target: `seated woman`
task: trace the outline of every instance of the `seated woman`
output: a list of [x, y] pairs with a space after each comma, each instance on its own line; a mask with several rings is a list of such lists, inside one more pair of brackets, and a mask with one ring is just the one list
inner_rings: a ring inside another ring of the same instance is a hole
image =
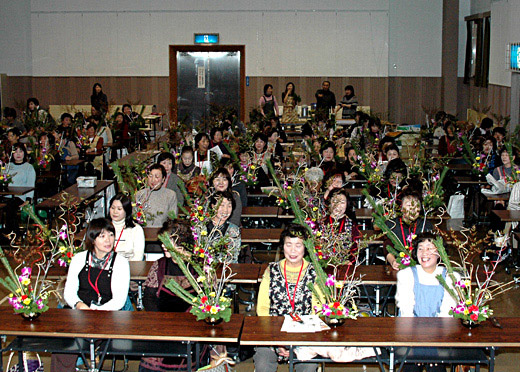
[[283, 153], [283, 149], [280, 143], [279, 142], [280, 138], [280, 134], [278, 130], [276, 129], [270, 129], [267, 133], [269, 150], [275, 157], [281, 161], [284, 159]]
[[134, 221], [132, 213], [132, 206], [131, 199], [123, 193], [118, 193], [110, 200], [109, 217], [115, 229], [116, 242], [113, 250], [130, 261], [142, 261], [144, 257], [145, 241], [144, 231], [141, 226]]
[[201, 169], [201, 173], [203, 173], [209, 176], [213, 170], [213, 162], [220, 158], [216, 152], [209, 149], [210, 141], [209, 136], [205, 133], [200, 132], [196, 135], [194, 140], [195, 144], [194, 161], [196, 166], [197, 166]]
[[407, 181], [408, 175], [408, 170], [405, 164], [399, 157], [388, 162], [384, 174], [385, 184], [380, 191], [378, 196], [389, 200], [398, 201], [405, 185]]
[[[456, 307], [457, 303], [438, 281], [436, 275], [442, 275], [450, 286], [454, 287], [450, 277], [446, 275], [446, 271], [445, 267], [439, 265], [440, 258], [436, 247], [433, 242], [437, 237], [430, 233], [419, 234], [414, 241], [414, 249], [411, 256], [419, 263], [416, 266], [407, 268], [398, 272], [397, 277], [396, 305], [399, 307], [399, 316], [406, 317], [450, 317], [449, 312], [452, 307]], [[421, 372], [425, 366], [427, 372], [446, 372], [446, 367], [442, 365], [424, 365], [405, 364], [403, 370], [409, 372]], [[426, 356], [433, 349], [425, 348], [421, 348], [421, 352], [424, 352]], [[460, 279], [458, 273], [454, 273], [457, 279]]]
[[[512, 177], [512, 172], [520, 169], [516, 164], [517, 154], [518, 152], [516, 148], [512, 147], [512, 160], [509, 153], [506, 147], [504, 146], [499, 151], [501, 162], [502, 160], [502, 165], [494, 169], [492, 174], [494, 178], [498, 181], [498, 180], [502, 180], [507, 183], [508, 179]], [[516, 176], [520, 179], [520, 174]]]
[[319, 166], [323, 171], [325, 178], [329, 172], [334, 172], [337, 165], [335, 160], [336, 152], [336, 148], [335, 144], [331, 141], [327, 141], [322, 144], [320, 148], [321, 162]]
[[[312, 265], [304, 259], [306, 252], [304, 241], [308, 235], [306, 228], [296, 224], [289, 224], [280, 235], [280, 244], [283, 248], [284, 257], [281, 261], [270, 263], [263, 275], [258, 294], [257, 311], [257, 316], [279, 316], [292, 314], [303, 315], [313, 314], [318, 302], [307, 284], [316, 281], [316, 273]], [[255, 372], [271, 372], [277, 370], [278, 361], [289, 357], [289, 350], [280, 344], [272, 347], [257, 347], [254, 357]], [[297, 363], [295, 370], [299, 372], [309, 372], [316, 371], [318, 364], [306, 363]], [[276, 344], [275, 339], [272, 344]]]
[[237, 165], [228, 159], [229, 160], [224, 159], [221, 163], [223, 167], [227, 170], [231, 178], [232, 182], [232, 190], [239, 193], [242, 207], [247, 207], [248, 203], [246, 184], [240, 178], [238, 175], [239, 170]]
[[379, 151], [381, 141], [383, 138], [382, 128], [380, 120], [378, 118], [374, 118], [370, 117], [368, 124], [368, 134], [363, 137], [364, 141], [364, 147], [366, 151]]
[[486, 137], [483, 137], [482, 143], [481, 154], [480, 152], [481, 162], [484, 161], [488, 168], [489, 173], [493, 174], [494, 169], [496, 169], [500, 162], [497, 152], [496, 139], [490, 136]]
[[69, 268], [64, 293], [64, 299], [70, 308], [84, 310], [121, 310], [127, 302], [130, 277], [130, 271], [128, 261], [121, 255], [114, 251], [115, 233], [114, 227], [109, 219], [99, 218], [91, 221], [86, 233], [85, 246], [86, 250], [76, 254], [72, 259]]
[[158, 164], [153, 164], [148, 170], [147, 187], [136, 192], [136, 212], [140, 212], [144, 214], [147, 227], [161, 227], [163, 223], [167, 220], [169, 214], [172, 210], [176, 216], [178, 211], [177, 198], [175, 192], [167, 188], [162, 187], [166, 178], [166, 171], [162, 165]]
[[344, 187], [346, 180], [344, 174], [341, 170], [336, 170], [333, 172], [329, 172], [325, 178], [324, 176], [322, 187], [325, 191], [323, 197], [325, 201], [329, 198], [330, 193], [335, 189], [340, 189]]
[[230, 158], [230, 154], [223, 142], [224, 136], [224, 131], [222, 127], [213, 127], [210, 131], [210, 135], [211, 141], [210, 146], [210, 150], [214, 152], [221, 158]]
[[[386, 222], [387, 225], [401, 242], [405, 246], [411, 246], [415, 236], [424, 232], [429, 232], [433, 230], [433, 225], [429, 221], [419, 217], [421, 212], [421, 196], [411, 191], [408, 190], [403, 193], [401, 200], [401, 210], [402, 216]], [[387, 251], [387, 246], [392, 245], [390, 240], [386, 238], [384, 243], [385, 255], [387, 262], [391, 265], [394, 270], [399, 270], [399, 264], [393, 254]]]
[[438, 146], [438, 154], [441, 156], [453, 156], [451, 157], [457, 156], [458, 152], [457, 147], [455, 144], [456, 139], [455, 134], [455, 126], [451, 122], [447, 122], [444, 126], [444, 130], [446, 134], [440, 138]]
[[255, 165], [257, 170], [257, 178], [259, 187], [266, 186], [270, 185], [270, 181], [268, 167], [267, 169], [266, 160], [271, 159], [272, 153], [268, 149], [268, 139], [266, 135], [262, 133], [256, 133], [253, 137], [253, 150], [251, 156], [251, 164]]
[[[28, 161], [28, 156], [26, 148], [24, 144], [18, 142], [13, 145], [12, 159], [6, 166], [6, 173], [12, 176], [12, 182], [10, 185], [14, 187], [35, 187], [36, 177], [36, 173], [33, 166]], [[19, 221], [15, 218], [20, 207], [23, 204], [34, 197], [34, 191], [30, 192], [20, 196], [4, 197], [4, 202], [7, 204], [6, 209], [6, 215], [4, 228], [5, 232], [9, 233], [12, 231], [18, 232], [19, 227], [18, 225]]]
[[184, 182], [186, 184], [192, 179], [200, 175], [201, 170], [194, 162], [194, 152], [192, 146], [184, 146], [181, 151], [181, 162], [176, 166], [175, 172], [179, 178], [181, 178]]
[[350, 252], [355, 253], [357, 250], [357, 245], [361, 235], [356, 221], [354, 212], [349, 207], [349, 197], [345, 190], [340, 188], [333, 188], [330, 193], [328, 199], [326, 199], [326, 205], [328, 209], [328, 214], [322, 223], [323, 223], [324, 228], [332, 229], [336, 234], [345, 234], [349, 237], [352, 244], [350, 247]]
[[184, 196], [179, 187], [177, 182], [181, 180], [172, 170], [175, 166], [175, 158], [172, 153], [166, 152], [162, 152], [157, 159], [157, 163], [163, 166], [166, 171], [166, 179], [164, 183], [163, 182], [163, 187], [167, 188], [175, 192], [177, 199], [177, 204], [183, 206], [184, 204]]
[[[68, 128], [61, 126], [55, 130], [53, 134], [57, 145], [57, 150], [59, 155], [62, 162], [79, 159], [78, 151], [76, 145], [72, 140], [71, 135], [72, 131], [70, 127]], [[75, 183], [78, 176], [79, 169], [79, 165], [62, 165], [66, 173], [66, 179], [68, 184], [71, 185]]]
[[228, 247], [228, 251], [225, 258], [221, 255], [218, 259], [222, 260], [225, 259], [232, 263], [237, 263], [241, 247], [241, 236], [239, 227], [229, 221], [229, 219], [235, 207], [235, 201], [232, 193], [228, 191], [218, 191], [213, 193], [209, 199], [209, 206], [213, 211], [213, 216], [203, 229], [204, 229], [211, 242], [218, 242], [221, 238], [226, 236], [229, 238]]
[[356, 150], [353, 146], [345, 150], [346, 157], [346, 161], [344, 162], [343, 167], [344, 175], [346, 180], [357, 179], [362, 179], [364, 178], [361, 173], [359, 169], [359, 162], [357, 156]]
[[232, 193], [234, 201], [235, 206], [232, 214], [229, 218], [229, 222], [237, 226], [241, 226], [242, 204], [240, 194], [232, 189], [232, 182], [231, 177], [226, 168], [218, 168], [213, 174], [210, 180], [210, 187], [213, 187], [216, 192], [222, 192], [227, 191]]
[[87, 174], [93, 174], [94, 170], [97, 175], [98, 179], [100, 179], [102, 174], [103, 166], [103, 139], [96, 134], [97, 126], [92, 122], [87, 125], [86, 134], [89, 143], [89, 147], [86, 151], [88, 164], [86, 165], [87, 170]]

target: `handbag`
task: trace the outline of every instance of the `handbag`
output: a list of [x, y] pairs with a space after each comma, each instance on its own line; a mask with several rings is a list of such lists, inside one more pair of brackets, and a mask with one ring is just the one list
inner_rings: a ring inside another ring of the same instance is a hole
[[[24, 368], [23, 372], [44, 372], [44, 367], [39, 355], [40, 354], [36, 354], [37, 359], [27, 359], [27, 355], [26, 352], [23, 352], [23, 364]], [[16, 352], [11, 352], [8, 361], [6, 370], [9, 372], [20, 372], [18, 363], [9, 368], [14, 354]]]
[[460, 194], [455, 194], [450, 197], [447, 210], [448, 213], [452, 219], [463, 219], [464, 217], [464, 195]]
[[231, 358], [227, 356], [225, 352], [219, 356], [215, 355], [212, 355], [210, 364], [204, 367], [200, 368], [197, 372], [234, 372], [234, 368], [232, 366], [236, 364]]

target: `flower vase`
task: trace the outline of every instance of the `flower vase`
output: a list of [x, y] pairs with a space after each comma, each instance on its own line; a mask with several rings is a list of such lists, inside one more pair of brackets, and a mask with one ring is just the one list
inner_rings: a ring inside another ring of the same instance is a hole
[[204, 322], [209, 325], [214, 326], [220, 324], [223, 320], [223, 318], [206, 317], [208, 318], [204, 318]]
[[465, 319], [460, 319], [461, 323], [464, 327], [468, 328], [469, 332], [468, 331], [468, 336], [470, 336], [472, 335], [471, 330], [479, 326], [480, 324], [481, 323], [477, 323], [471, 320]]
[[37, 319], [42, 313], [38, 312], [39, 313], [20, 313], [21, 317], [25, 320], [32, 321]]
[[322, 315], [321, 314], [320, 318], [322, 321], [330, 327], [333, 328], [343, 325], [345, 322], [346, 318], [334, 318]]

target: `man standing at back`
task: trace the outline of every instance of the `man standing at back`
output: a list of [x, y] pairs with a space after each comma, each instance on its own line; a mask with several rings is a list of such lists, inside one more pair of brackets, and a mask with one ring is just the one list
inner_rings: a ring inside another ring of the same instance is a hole
[[317, 90], [316, 94], [315, 94], [317, 105], [316, 109], [316, 113], [319, 119], [328, 119], [329, 110], [336, 107], [336, 101], [335, 94], [329, 90], [330, 88], [330, 81], [323, 81], [322, 85], [322, 89]]

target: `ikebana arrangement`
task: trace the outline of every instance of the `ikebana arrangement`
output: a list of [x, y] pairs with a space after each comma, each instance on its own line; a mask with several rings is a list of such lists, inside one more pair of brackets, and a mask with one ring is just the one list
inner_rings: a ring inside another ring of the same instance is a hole
[[472, 165], [472, 173], [480, 177], [485, 177], [485, 175], [489, 173], [488, 163], [490, 159], [490, 156], [488, 156], [484, 153], [479, 154], [475, 154], [474, 150], [471, 145], [467, 137], [462, 135], [462, 139], [464, 147], [464, 151], [463, 156], [467, 163]]
[[[499, 245], [498, 258], [489, 264], [484, 264], [484, 270], [479, 270], [479, 266], [474, 266], [473, 261], [482, 251], [485, 244], [481, 244], [487, 239], [476, 239], [476, 228], [460, 232], [466, 240], [455, 239], [454, 243], [459, 255], [460, 263], [450, 260], [443, 243], [443, 239], [439, 237], [434, 243], [439, 253], [441, 261], [445, 265], [447, 273], [453, 285], [449, 285], [442, 275], [436, 276], [440, 283], [458, 304], [450, 310], [450, 315], [461, 320], [462, 324], [469, 327], [473, 327], [493, 316], [493, 311], [488, 304], [499, 295], [515, 287], [517, 283], [513, 280], [503, 283], [494, 280], [493, 277], [503, 254], [506, 249], [507, 239], [505, 235], [498, 234], [495, 240]], [[453, 273], [457, 271], [462, 279], [458, 280]]]
[[[55, 229], [49, 230], [30, 206], [25, 206], [21, 209], [35, 222], [31, 226], [35, 231], [29, 238], [29, 243], [22, 246], [15, 243], [16, 235], [10, 233], [11, 245], [15, 249], [12, 260], [10, 263], [0, 246], [0, 258], [9, 275], [5, 278], [0, 278], [0, 282], [9, 292], [9, 302], [15, 312], [30, 320], [37, 318], [42, 313], [48, 310], [48, 304], [49, 295], [55, 292], [54, 283], [46, 278], [50, 269], [56, 262], [60, 266], [67, 266], [74, 255], [80, 250], [80, 246], [75, 245], [75, 235], [80, 225], [80, 220], [74, 200], [71, 195], [63, 194], [60, 205], [60, 213], [57, 219], [58, 225]], [[14, 263], [16, 267], [10, 265]]]
[[8, 187], [8, 185], [12, 183], [13, 181], [12, 179], [13, 175], [8, 173], [8, 164], [6, 164], [1, 161], [0, 162], [0, 189], [5, 190], [7, 191]]

